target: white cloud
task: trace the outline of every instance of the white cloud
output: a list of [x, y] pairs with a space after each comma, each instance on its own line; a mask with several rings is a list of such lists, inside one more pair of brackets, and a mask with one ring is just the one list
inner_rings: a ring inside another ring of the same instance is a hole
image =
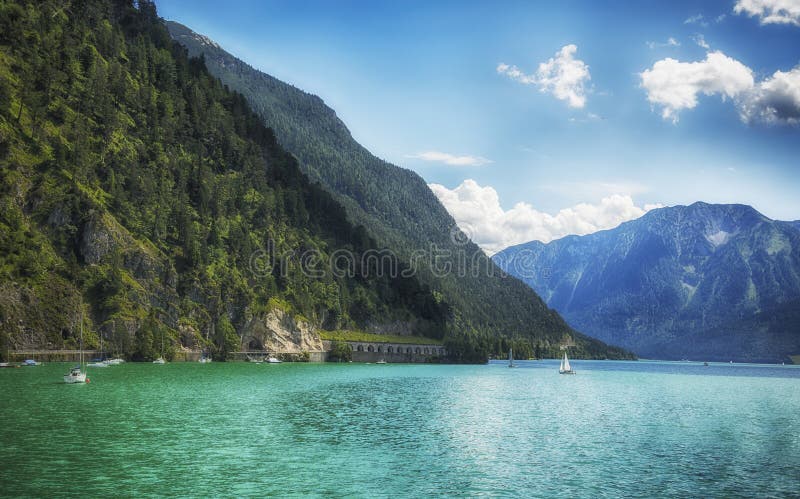
[[455, 155], [438, 151], [427, 151], [412, 155], [408, 155], [405, 157], [426, 161], [443, 163], [452, 166], [482, 166], [493, 162], [489, 159], [478, 156], [462, 155]]
[[[684, 109], [693, 109], [697, 104], [698, 94], [711, 95], [720, 95], [724, 98], [730, 98], [738, 108], [741, 120], [748, 123], [800, 125], [800, 65], [786, 72], [778, 70], [770, 77], [759, 82], [754, 81], [752, 70], [740, 62], [720, 52], [709, 52], [705, 60], [697, 62], [682, 62], [669, 58], [657, 61], [652, 68], [640, 73], [641, 85], [647, 92], [648, 100], [654, 105], [661, 106], [663, 118], [678, 122], [678, 112]], [[704, 41], [701, 37], [698, 43]]]
[[536, 85], [541, 92], [550, 93], [558, 99], [567, 101], [570, 107], [581, 108], [585, 107], [586, 98], [585, 83], [591, 79], [588, 65], [583, 61], [573, 57], [577, 51], [577, 45], [571, 44], [561, 48], [554, 57], [545, 62], [540, 63], [535, 74], [527, 75], [515, 66], [502, 63], [498, 64], [496, 69], [499, 74], [503, 74], [521, 83]]
[[676, 47], [680, 46], [680, 42], [673, 37], [669, 37], [665, 42], [657, 42], [649, 41], [645, 44], [651, 49], [666, 47]]
[[508, 210], [503, 210], [496, 190], [490, 186], [481, 186], [472, 179], [468, 179], [452, 190], [438, 184], [429, 184], [431, 189], [454, 218], [460, 227], [477, 244], [490, 255], [509, 246], [533, 240], [548, 242], [572, 234], [582, 235], [614, 227], [623, 222], [640, 217], [649, 210], [661, 205], [636, 206], [630, 196], [617, 194], [606, 197], [597, 204], [582, 203], [570, 208], [564, 209], [553, 215], [536, 210], [531, 204], [519, 202]]
[[684, 20], [684, 24], [696, 24], [704, 27], [708, 26], [708, 22], [704, 18], [703, 14], [697, 14], [691, 16]]
[[736, 14], [745, 14], [751, 17], [758, 17], [761, 24], [792, 24], [800, 27], [800, 0], [738, 0], [733, 9]]
[[710, 50], [710, 46], [707, 42], [702, 34], [698, 34], [693, 37], [694, 42], [699, 46], [707, 50]]
[[770, 124], [785, 124], [796, 125], [800, 124], [800, 65], [787, 72], [777, 71], [769, 78], [757, 84], [745, 97], [739, 104], [740, 115], [742, 120], [749, 123], [756, 122], [762, 122]]
[[647, 92], [648, 99], [651, 103], [662, 107], [662, 117], [677, 122], [679, 110], [695, 108], [698, 94], [712, 95], [717, 94], [734, 99], [754, 86], [753, 71], [740, 62], [718, 51], [708, 53], [705, 61], [693, 62], [681, 62], [671, 58], [666, 58], [655, 63], [652, 68], [640, 73], [641, 85]]

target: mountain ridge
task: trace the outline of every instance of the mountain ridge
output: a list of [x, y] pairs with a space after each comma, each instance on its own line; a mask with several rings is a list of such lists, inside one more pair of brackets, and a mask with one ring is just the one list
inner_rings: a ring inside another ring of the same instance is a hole
[[[462, 338], [449, 344], [450, 349], [471, 357], [480, 352], [499, 354], [508, 344], [500, 337], [524, 339], [527, 346], [518, 345], [532, 355], [535, 344], [555, 354], [565, 335], [575, 338], [577, 355], [603, 357], [623, 354], [598, 343], [573, 330], [532, 291], [516, 279], [507, 277], [482, 251], [459, 230], [455, 222], [418, 174], [377, 158], [355, 141], [345, 125], [321, 99], [257, 70], [225, 51], [214, 42], [179, 23], [166, 21], [172, 37], [184, 45], [191, 56], [202, 56], [209, 70], [229, 87], [243, 94], [268, 126], [274, 130], [281, 144], [298, 158], [302, 169], [313, 179], [318, 181], [342, 203], [353, 223], [363, 224], [379, 244], [394, 251], [405, 261], [415, 261], [420, 280], [440, 294], [453, 307], [455, 326]], [[430, 261], [414, 259], [421, 249], [430, 260], [430, 249], [448, 252], [440, 261], [454, 269], [464, 268], [463, 276], [452, 272], [441, 276]]]
[[800, 323], [793, 312], [800, 289], [800, 232], [794, 223], [771, 220], [750, 206], [739, 204], [716, 205], [698, 202], [689, 205], [660, 208], [611, 229], [584, 236], [570, 236], [545, 244], [537, 241], [509, 247], [495, 255], [495, 261], [506, 271], [523, 279], [575, 327], [604, 340], [625, 346], [646, 357], [675, 359], [703, 357], [710, 360], [759, 360], [775, 362], [800, 350]]
[[[77, 349], [79, 324], [86, 324], [85, 347], [97, 346], [101, 334], [108, 349], [137, 360], [152, 360], [162, 339], [166, 358], [182, 348], [202, 349], [222, 360], [243, 347], [260, 349], [304, 335], [311, 327], [353, 329], [402, 323], [407, 333], [442, 338], [449, 315], [448, 306], [413, 276], [388, 272], [383, 261], [372, 261], [344, 275], [322, 272], [293, 254], [310, 254], [323, 261], [339, 250], [358, 257], [379, 249], [363, 227], [352, 224], [334, 198], [300, 171], [296, 159], [283, 149], [241, 95], [224, 88], [199, 59], [189, 58], [185, 50], [171, 39], [151, 2], [85, 0], [78, 15], [62, 8], [61, 2], [45, 0], [36, 4], [3, 3], [0, 23], [0, 161], [0, 358], [10, 349]], [[294, 343], [298, 350], [311, 343]]]

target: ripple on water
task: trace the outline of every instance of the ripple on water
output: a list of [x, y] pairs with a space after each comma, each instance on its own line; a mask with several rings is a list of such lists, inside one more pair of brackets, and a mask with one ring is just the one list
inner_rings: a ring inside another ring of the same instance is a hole
[[91, 372], [93, 384], [69, 387], [57, 382], [67, 366], [54, 364], [28, 369], [0, 370], [3, 395], [0, 405], [0, 495], [346, 495], [379, 496], [413, 495], [604, 497], [792, 495], [800, 489], [800, 422], [800, 370], [782, 370], [777, 367], [716, 366], [708, 370], [685, 364], [587, 362], [575, 361], [578, 376], [558, 376], [554, 362], [520, 362], [521, 368], [511, 370], [498, 363], [486, 366], [177, 364], [160, 365], [128, 364]]

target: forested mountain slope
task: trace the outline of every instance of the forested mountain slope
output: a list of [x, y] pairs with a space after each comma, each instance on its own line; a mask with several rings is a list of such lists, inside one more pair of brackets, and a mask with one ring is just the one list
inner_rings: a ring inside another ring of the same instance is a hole
[[[360, 329], [388, 323], [404, 323], [410, 333], [442, 338], [452, 317], [449, 306], [415, 278], [385, 271], [378, 259], [341, 277], [325, 270], [323, 261], [337, 250], [359, 257], [378, 248], [365, 229], [349, 222], [341, 205], [321, 187], [311, 182], [241, 95], [228, 90], [182, 47], [173, 41], [151, 2], [126, 0], [84, 0], [68, 3], [53, 1], [5, 1], [0, 4], [0, 355], [14, 348], [75, 348], [78, 318], [85, 314], [87, 347], [97, 346], [98, 331], [107, 338], [106, 348], [139, 359], [153, 358], [163, 335], [169, 351], [184, 346], [211, 350], [218, 358], [240, 348], [243, 335], [276, 309], [288, 320], [330, 329]], [[301, 260], [309, 252], [317, 257], [311, 262]]]
[[[355, 141], [345, 126], [321, 99], [256, 70], [225, 51], [214, 42], [175, 22], [167, 22], [170, 33], [194, 55], [203, 56], [208, 69], [228, 86], [244, 95], [253, 108], [274, 131], [279, 142], [298, 158], [300, 166], [311, 178], [319, 181], [346, 209], [350, 221], [363, 225], [379, 244], [397, 253], [404, 261], [413, 262], [421, 280], [441, 295], [443, 300], [452, 306], [455, 330], [448, 347], [461, 358], [481, 357], [485, 352], [500, 353], [508, 345], [502, 338], [518, 338], [521, 355], [533, 353], [537, 344], [541, 351], [557, 354], [558, 346], [569, 336], [576, 342], [575, 354], [580, 356], [617, 357], [627, 355], [618, 349], [610, 349], [575, 332], [529, 288], [517, 280], [506, 276], [464, 235], [421, 177], [415, 173], [380, 160]], [[439, 255], [435, 263], [431, 255], [437, 250]]]

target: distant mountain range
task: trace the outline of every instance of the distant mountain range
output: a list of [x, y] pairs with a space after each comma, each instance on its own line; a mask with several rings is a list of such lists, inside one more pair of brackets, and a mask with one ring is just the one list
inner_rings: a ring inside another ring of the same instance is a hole
[[[479, 248], [458, 230], [456, 223], [418, 174], [379, 159], [355, 141], [344, 124], [321, 99], [257, 70], [223, 50], [216, 42], [178, 23], [167, 21], [171, 37], [186, 47], [190, 56], [202, 56], [209, 71], [231, 89], [241, 93], [268, 127], [272, 129], [281, 145], [297, 157], [301, 168], [313, 181], [317, 181], [344, 206], [351, 222], [364, 226], [380, 245], [394, 251], [406, 262], [414, 261], [421, 281], [432, 288], [442, 300], [452, 306], [454, 331], [466, 338], [460, 348], [451, 341], [450, 350], [464, 349], [462, 358], [479, 356], [488, 349], [496, 352], [505, 346], [498, 338], [523, 338], [542, 347], [542, 352], [557, 348], [567, 335], [574, 338], [576, 355], [598, 357], [618, 357], [625, 354], [575, 332], [526, 285], [504, 275], [489, 258], [472, 259], [474, 255], [483, 255]], [[438, 266], [452, 268], [451, 272], [437, 272], [429, 259], [413, 256], [421, 250], [429, 252], [434, 248], [439, 249]]]
[[570, 236], [545, 244], [535, 241], [508, 248], [493, 257], [501, 268], [525, 281], [576, 328], [603, 341], [623, 346], [646, 358], [783, 362], [788, 355], [800, 353], [800, 223], [774, 221], [745, 205], [713, 205], [699, 202], [691, 205], [658, 209], [614, 229], [583, 236]]

